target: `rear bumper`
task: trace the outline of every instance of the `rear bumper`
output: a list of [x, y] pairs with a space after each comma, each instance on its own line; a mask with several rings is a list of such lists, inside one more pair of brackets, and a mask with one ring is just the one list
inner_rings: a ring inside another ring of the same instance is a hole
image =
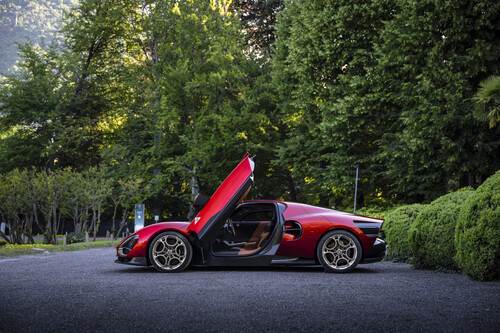
[[145, 257], [134, 257], [130, 258], [126, 257], [118, 257], [116, 261], [115, 259], [115, 263], [124, 264], [136, 265], [141, 266], [149, 266]]
[[386, 256], [387, 248], [387, 244], [383, 239], [377, 238], [375, 242], [371, 251], [362, 259], [361, 263], [370, 263], [377, 262], [383, 260]]

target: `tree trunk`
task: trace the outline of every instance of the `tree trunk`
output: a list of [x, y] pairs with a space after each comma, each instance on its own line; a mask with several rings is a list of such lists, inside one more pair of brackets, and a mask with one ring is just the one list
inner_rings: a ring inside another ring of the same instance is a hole
[[96, 235], [99, 229], [100, 224], [101, 208], [101, 203], [99, 203], [98, 206], [97, 217], [95, 229], [94, 234], [94, 242], [96, 239]]
[[291, 172], [287, 171], [287, 176], [286, 176], [290, 193], [290, 200], [294, 202], [297, 202], [297, 196], [293, 178], [290, 173]]
[[53, 203], [52, 212], [52, 223], [53, 241], [52, 245], [53, 244], [57, 245], [57, 234], [58, 230], [57, 215], [57, 211], [55, 202]]
[[92, 215], [92, 219], [93, 237], [94, 242], [96, 239], [96, 218], [97, 220], [96, 212], [96, 208], [94, 204], [92, 208], [93, 212]]

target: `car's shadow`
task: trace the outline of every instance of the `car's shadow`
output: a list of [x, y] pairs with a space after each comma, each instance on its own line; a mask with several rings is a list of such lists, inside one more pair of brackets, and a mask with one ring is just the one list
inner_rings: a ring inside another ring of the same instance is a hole
[[[221, 267], [210, 267], [192, 266], [183, 271], [181, 274], [197, 273], [202, 272], [289, 272], [312, 273], [324, 273], [325, 271], [322, 266], [318, 265], [310, 266], [291, 266], [278, 265], [274, 266], [259, 266], [255, 267], [241, 266], [233, 266], [229, 267], [225, 266]], [[113, 270], [113, 272], [119, 272], [125, 274], [143, 274], [147, 273], [156, 274], [164, 274], [154, 269], [152, 266], [147, 267], [145, 266], [123, 266]], [[375, 270], [357, 266], [350, 274], [374, 274], [379, 273]]]

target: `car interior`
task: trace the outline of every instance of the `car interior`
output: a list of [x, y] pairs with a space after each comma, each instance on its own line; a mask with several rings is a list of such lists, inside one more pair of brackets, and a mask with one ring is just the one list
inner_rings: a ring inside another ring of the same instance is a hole
[[241, 256], [250, 255], [256, 253], [264, 247], [270, 240], [277, 223], [276, 209], [273, 204], [257, 203], [247, 203], [239, 206], [227, 220], [221, 229], [220, 233], [212, 245], [212, 251], [214, 255], [235, 256]]

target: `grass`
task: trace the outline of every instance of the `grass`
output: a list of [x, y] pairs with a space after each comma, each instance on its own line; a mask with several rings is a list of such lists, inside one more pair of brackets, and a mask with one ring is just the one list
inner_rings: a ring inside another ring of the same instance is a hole
[[[32, 249], [37, 248], [42, 249], [49, 252], [63, 252], [64, 250], [63, 245], [61, 240], [58, 245], [51, 245], [36, 243], [32, 245], [31, 244], [15, 245], [10, 245], [0, 246], [0, 258], [9, 257], [13, 257], [21, 255], [34, 254], [39, 254], [44, 252], [42, 251]], [[111, 247], [111, 240], [97, 240], [95, 241], [89, 241], [89, 248], [96, 248]], [[86, 243], [84, 242], [69, 244], [66, 247], [66, 251], [70, 251], [81, 250], [87, 249]], [[115, 247], [122, 239], [118, 239], [113, 242]]]

